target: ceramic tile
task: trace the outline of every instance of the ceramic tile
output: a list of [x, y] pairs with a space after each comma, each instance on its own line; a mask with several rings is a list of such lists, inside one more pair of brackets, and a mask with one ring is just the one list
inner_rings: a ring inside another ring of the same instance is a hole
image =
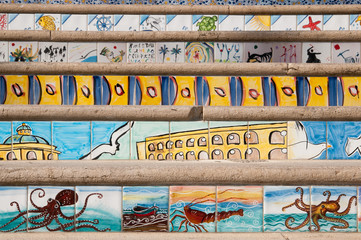
[[91, 146], [91, 131], [90, 122], [53, 122], [52, 136], [54, 148], [59, 151], [59, 160], [68, 160], [81, 159], [89, 154]]
[[296, 30], [297, 22], [297, 17], [294, 15], [272, 15], [271, 18], [271, 30], [274, 31], [292, 31]]
[[148, 186], [146, 187], [139, 186], [135, 187], [123, 187], [123, 225], [124, 231], [141, 232], [149, 231], [150, 232], [168, 232], [168, 197], [169, 191], [167, 186]]
[[63, 85], [64, 105], [93, 105], [98, 104], [96, 94], [101, 91], [100, 87], [97, 87], [97, 76], [62, 76], [63, 81]]
[[155, 63], [156, 61], [156, 43], [150, 42], [148, 43], [127, 43], [127, 59], [128, 63], [144, 63], [146, 62], [151, 63]]
[[97, 46], [97, 54], [98, 62], [107, 62], [105, 63], [112, 62], [126, 62], [126, 51], [127, 47], [126, 43], [105, 43], [107, 42], [101, 43], [99, 42]]
[[323, 27], [323, 16], [321, 15], [297, 15], [297, 30], [299, 31], [303, 30], [314, 31], [321, 31]]
[[114, 15], [114, 31], [139, 31], [140, 20], [140, 16], [138, 15]]
[[68, 45], [68, 62], [97, 62], [97, 45], [94, 41], [94, 43], [83, 43], [69, 42]]
[[33, 87], [35, 90], [33, 96], [34, 94], [34, 104], [47, 105], [62, 105], [64, 101], [63, 102], [62, 85], [62, 80], [61, 76], [57, 75], [39, 75], [34, 78], [34, 87]]
[[323, 30], [349, 30], [349, 15], [324, 15], [323, 18]]
[[0, 77], [0, 82], [4, 90], [2, 92], [2, 103], [5, 104], [16, 104], [18, 105], [29, 104], [31, 99], [30, 98], [30, 86], [29, 77], [26, 75], [8, 75]]
[[243, 31], [245, 26], [244, 21], [245, 18], [244, 15], [219, 15], [219, 31]]
[[350, 24], [349, 29], [352, 30], [361, 30], [361, 15], [350, 15], [350, 20], [349, 18]]
[[121, 187], [115, 186], [76, 186], [76, 193], [78, 196], [78, 200], [76, 203], [76, 231], [79, 232], [121, 232], [121, 213], [122, 191]]
[[262, 43], [250, 43], [246, 42], [244, 46], [245, 57], [244, 59], [245, 61], [254, 63], [255, 62], [272, 62], [273, 60], [273, 44], [264, 42]]
[[159, 43], [156, 43], [157, 62], [160, 63], [183, 63], [184, 61], [184, 50], [185, 52], [184, 46], [184, 42], [163, 42]]
[[321, 186], [311, 186], [311, 214], [312, 220], [311, 227], [311, 231], [332, 232], [357, 232], [357, 206], [356, 208], [357, 200], [357, 192], [356, 187]]
[[217, 220], [218, 218], [217, 227], [217, 232], [263, 232], [263, 187], [257, 186], [244, 186], [240, 187], [230, 186], [217, 186]]
[[305, 96], [304, 96], [306, 103], [307, 106], [330, 106], [329, 102], [331, 91], [329, 94], [329, 90], [330, 86], [329, 81], [327, 77], [305, 77], [304, 80], [305, 80], [304, 84], [305, 92]]
[[331, 146], [327, 150], [327, 159], [361, 159], [361, 154], [359, 140], [361, 137], [361, 132], [360, 130], [361, 122], [327, 122], [327, 144]]
[[73, 14], [62, 14], [61, 19], [62, 17], [62, 22], [61, 26], [63, 31], [87, 31], [87, 15]]
[[50, 31], [60, 30], [61, 15], [59, 14], [35, 14], [35, 30], [52, 30]]
[[271, 30], [271, 16], [269, 15], [246, 15], [245, 18], [245, 30], [248, 31], [267, 31]]
[[131, 159], [144, 159], [155, 160], [153, 159], [162, 160], [167, 159], [169, 152], [169, 122], [144, 122], [138, 121], [135, 122], [131, 131]]
[[[130, 85], [130, 89], [133, 89], [134, 92], [131, 94], [134, 94], [133, 98], [135, 98], [135, 105], [162, 105], [163, 100], [162, 85], [162, 77], [158, 76], [137, 76], [132, 79], [131, 77]], [[165, 91], [167, 90], [166, 88]]]
[[274, 43], [272, 47], [273, 51], [272, 62], [291, 63], [301, 63], [302, 61], [302, 44], [297, 42], [276, 42], [278, 43]]
[[330, 52], [331, 47], [331, 43], [327, 42], [316, 42], [312, 43], [308, 42], [304, 42], [302, 45], [302, 62], [305, 63], [331, 63], [332, 60], [331, 55], [331, 50]]
[[357, 218], [358, 232], [360, 232], [361, 230], [361, 221], [360, 217], [361, 209], [361, 190], [359, 186], [357, 189], [357, 193], [358, 197], [357, 195], [358, 200], [356, 204], [357, 204], [357, 209], [358, 207], [357, 214]]
[[[170, 232], [215, 232], [215, 228], [216, 192], [216, 187], [212, 186], [170, 186], [170, 214], [169, 227]], [[204, 221], [205, 217], [209, 222]]]
[[326, 143], [326, 122], [321, 122], [301, 121], [303, 122], [295, 121], [289, 121], [288, 124], [288, 159], [326, 159], [326, 150], [328, 145]]
[[0, 142], [2, 145], [2, 147], [0, 153], [0, 160], [10, 160], [15, 159], [14, 154], [12, 151], [12, 145], [11, 147], [12, 141], [12, 136], [11, 138], [12, 133], [11, 122], [6, 122], [0, 121]]
[[8, 42], [0, 42], [0, 62], [8, 62], [9, 60], [9, 47]]
[[230, 43], [227, 42], [223, 43], [215, 43], [215, 62], [232, 62], [234, 63], [243, 61], [243, 50], [244, 44], [242, 43]]
[[8, 14], [2, 13], [0, 13], [0, 30], [7, 30], [8, 28]]
[[34, 30], [35, 24], [35, 15], [33, 14], [9, 14], [8, 17], [8, 30]]
[[208, 77], [204, 77], [206, 84], [205, 88], [209, 88], [207, 92], [209, 94], [203, 93], [203, 97], [207, 96], [206, 101], [206, 105], [215, 106], [231, 106], [231, 98], [230, 77], [224, 77], [206, 76]]
[[264, 106], [266, 97], [265, 99], [266, 94], [263, 81], [269, 82], [268, 78], [262, 77], [241, 77], [239, 83], [237, 83], [237, 89], [241, 87], [242, 85], [243, 90], [237, 90], [237, 102], [238, 102], [243, 106]]
[[217, 15], [193, 15], [192, 18], [192, 30], [195, 31], [214, 31], [218, 30], [218, 20], [219, 20]]
[[192, 28], [192, 16], [190, 15], [166, 15], [166, 31], [190, 31]]
[[275, 105], [280, 106], [296, 106], [298, 105], [297, 100], [297, 91], [296, 93], [297, 78], [295, 77], [271, 77], [270, 81], [273, 85], [275, 89], [276, 101]]
[[140, 15], [140, 31], [165, 31], [166, 21], [166, 16], [164, 15]]
[[344, 42], [346, 43], [332, 43], [332, 63], [359, 63], [360, 61], [360, 43], [348, 43]]
[[39, 56], [40, 62], [67, 62], [68, 60], [68, 47], [67, 43], [61, 42], [39, 42], [39, 50], [38, 54]]
[[179, 105], [184, 106], [182, 105], [192, 106], [196, 105], [197, 96], [196, 85], [196, 78], [193, 76], [173, 76], [171, 77], [170, 78], [170, 89], [169, 98], [171, 104], [174, 105]]
[[340, 77], [338, 82], [342, 83], [341, 84], [340, 91], [341, 92], [339, 98], [340, 106], [361, 106], [361, 100], [359, 97], [359, 90], [361, 86], [361, 78], [359, 77]]
[[292, 232], [296, 231], [301, 232], [305, 232], [309, 231], [310, 223], [309, 213], [310, 209], [310, 189], [306, 186], [264, 186], [264, 232]]
[[187, 42], [185, 45], [185, 62], [192, 63], [205, 63], [203, 62], [209, 63], [214, 62], [214, 43], [212, 42]]
[[33, 232], [63, 231], [74, 231], [75, 219], [74, 215], [75, 211], [75, 204], [77, 200], [74, 189], [74, 187], [67, 187], [63, 186], [59, 187], [55, 186], [28, 186], [28, 220], [29, 218], [28, 227], [28, 231]]
[[127, 76], [103, 76], [102, 79], [103, 81], [102, 86], [102, 90], [101, 104], [104, 105], [128, 105], [130, 96], [129, 89], [129, 77]]
[[9, 58], [10, 62], [37, 62], [38, 60], [38, 43], [36, 42], [11, 42], [13, 41], [9, 42]]
[[89, 14], [88, 17], [88, 31], [113, 31], [114, 23], [114, 16], [112, 15], [99, 15]]

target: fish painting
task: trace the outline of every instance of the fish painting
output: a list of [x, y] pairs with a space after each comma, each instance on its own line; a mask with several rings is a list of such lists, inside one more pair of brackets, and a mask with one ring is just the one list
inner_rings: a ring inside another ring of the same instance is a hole
[[58, 29], [60, 28], [56, 29], [55, 18], [49, 15], [44, 15], [46, 16], [43, 16], [39, 19], [38, 23], [42, 28], [42, 30], [50, 30], [54, 31], [55, 30], [60, 30]]

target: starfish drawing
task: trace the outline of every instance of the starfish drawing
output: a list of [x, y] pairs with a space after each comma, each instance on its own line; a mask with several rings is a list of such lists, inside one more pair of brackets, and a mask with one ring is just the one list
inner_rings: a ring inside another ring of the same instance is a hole
[[309, 20], [309, 24], [303, 26], [303, 28], [310, 28], [311, 31], [316, 30], [316, 31], [320, 31], [321, 30], [317, 25], [322, 22], [320, 21], [313, 22], [312, 19], [313, 18], [309, 16], [308, 18]]

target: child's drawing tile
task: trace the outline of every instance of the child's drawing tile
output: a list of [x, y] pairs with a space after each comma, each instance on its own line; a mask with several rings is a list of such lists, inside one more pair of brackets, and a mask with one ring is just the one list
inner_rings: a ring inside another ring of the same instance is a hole
[[193, 15], [192, 18], [192, 30], [195, 31], [214, 31], [218, 30], [218, 20], [219, 20], [217, 15]]
[[169, 149], [170, 144], [169, 137], [169, 122], [163, 122], [159, 121], [155, 122], [146, 122], [138, 121], [134, 123], [131, 132], [131, 159], [137, 159], [144, 160], [142, 159], [155, 160], [163, 160], [168, 159], [170, 150]]
[[87, 31], [87, 15], [73, 14], [62, 14], [62, 30], [65, 31]]
[[192, 27], [192, 15], [166, 15], [166, 31], [191, 31]]
[[327, 151], [327, 159], [361, 159], [360, 139], [361, 137], [361, 122], [327, 122], [327, 144], [330, 145]]
[[183, 63], [184, 61], [185, 50], [184, 47], [184, 42], [162, 42], [160, 43], [156, 43], [157, 61], [159, 63]]
[[321, 31], [323, 27], [323, 16], [321, 15], [297, 15], [297, 30], [299, 31], [303, 30], [314, 31]]
[[[2, 227], [1, 230], [3, 232], [9, 231], [10, 232], [20, 231], [21, 232], [27, 232], [27, 221], [24, 219], [27, 219], [27, 187], [0, 186], [0, 199], [1, 203], [0, 210], [0, 215], [1, 219], [0, 223]], [[8, 224], [7, 227], [3, 225]]]
[[268, 43], [264, 42], [265, 43], [245, 43], [244, 48], [244, 56], [245, 54], [244, 62], [252, 62], [250, 63], [257, 62], [272, 62], [273, 60], [273, 52], [274, 52], [272, 43]]
[[350, 15], [350, 24], [349, 29], [352, 30], [361, 30], [361, 15]]
[[7, 30], [8, 28], [8, 14], [2, 13], [0, 13], [0, 30]]
[[[212, 222], [211, 215], [215, 215], [216, 203], [216, 186], [170, 186], [170, 198], [169, 202], [170, 208], [169, 232], [215, 232], [215, 216]], [[204, 221], [205, 217], [210, 218], [209, 222]]]
[[40, 62], [67, 62], [68, 60], [68, 44], [63, 42], [39, 42], [39, 50], [38, 54], [40, 59]]
[[[8, 42], [0, 42], [0, 62], [8, 62], [9, 60], [9, 47]], [[1, 99], [0, 102], [1, 104]]]
[[168, 232], [168, 205], [169, 191], [168, 186], [136, 186], [132, 187], [123, 187], [123, 231], [142, 232]]
[[35, 30], [52, 30], [50, 31], [60, 30], [61, 15], [59, 14], [35, 14]]
[[[4, 122], [0, 121], [0, 141], [3, 145], [3, 148], [1, 152], [0, 150], [0, 160], [11, 160], [15, 158], [13, 153], [11, 143], [12, 145], [12, 133], [11, 122]], [[1, 98], [2, 94], [0, 91], [0, 96]]]
[[239, 187], [231, 186], [217, 186], [217, 232], [263, 232], [263, 187], [259, 186], [243, 186]]
[[302, 61], [302, 44], [298, 42], [278, 42], [274, 43], [273, 48], [272, 48], [274, 52], [272, 60], [272, 62], [291, 63], [301, 63]]
[[51, 122], [18, 122], [13, 122], [13, 130], [12, 149], [17, 159], [22, 160], [50, 160], [57, 159], [59, 152], [55, 150], [52, 145], [51, 134]]
[[215, 49], [215, 62], [230, 62], [235, 63], [244, 61], [243, 60], [243, 50], [244, 44], [242, 43], [238, 43], [220, 42], [214, 44], [215, 46], [214, 51]]
[[349, 30], [349, 15], [323, 15], [323, 30]]
[[296, 30], [296, 25], [297, 19], [296, 15], [272, 15], [271, 18], [271, 30], [274, 31], [292, 31]]
[[323, 186], [311, 186], [311, 220], [312, 218], [311, 227], [311, 231], [320, 232], [357, 232], [357, 191], [356, 187]]
[[187, 42], [185, 45], [185, 62], [192, 63], [209, 63], [214, 62], [214, 43], [212, 42]]
[[156, 61], [156, 52], [155, 54], [156, 48], [156, 43], [152, 42], [144, 43], [127, 43], [127, 59], [128, 63], [155, 63]]
[[264, 186], [264, 232], [292, 232], [296, 231], [301, 232], [309, 232], [310, 220], [309, 216], [310, 208], [310, 190], [308, 186]]
[[243, 31], [245, 26], [244, 22], [245, 16], [243, 15], [219, 15], [219, 30], [222, 31]]
[[245, 30], [248, 31], [267, 31], [271, 30], [271, 16], [269, 15], [246, 15], [245, 18]]
[[122, 191], [121, 187], [117, 186], [77, 186], [75, 187], [78, 200], [76, 203], [76, 232], [121, 232], [121, 213]]
[[128, 44], [119, 42], [117, 43], [99, 42], [97, 48], [97, 54], [98, 62], [103, 62], [107, 63], [112, 62], [118, 63], [116, 62], [121, 62], [125, 63], [126, 61], [126, 53], [127, 45]]
[[68, 51], [69, 49], [68, 56], [68, 62], [97, 62], [97, 43], [85, 43], [69, 42], [68, 45]]
[[[74, 231], [75, 221], [74, 212], [75, 214], [75, 203], [77, 202], [77, 198], [75, 194], [74, 187], [59, 186], [28, 186], [28, 219], [32, 219], [32, 221], [28, 221], [28, 231], [35, 232], [62, 231]], [[35, 212], [39, 209], [43, 209], [38, 212]], [[62, 217], [62, 214], [66, 216], [66, 218]]]
[[165, 31], [166, 23], [166, 16], [164, 15], [140, 15], [140, 31]]
[[59, 159], [64, 160], [70, 160], [81, 159], [86, 156], [90, 153], [91, 143], [91, 131], [90, 122], [53, 122], [52, 136], [54, 148], [59, 151]]
[[346, 43], [332, 43], [332, 63], [359, 63], [360, 61], [360, 43], [348, 43], [344, 42]]
[[302, 42], [302, 62], [305, 63], [331, 63], [332, 60], [331, 55], [331, 50], [330, 52], [331, 47], [331, 43], [329, 42], [316, 42], [312, 43], [308, 42], [304, 42], [303, 44]]
[[11, 42], [10, 40], [9, 45], [9, 58], [10, 62], [37, 62], [39, 61], [38, 52], [38, 42]]
[[322, 122], [302, 121], [303, 122], [295, 121], [289, 121], [288, 124], [288, 159], [326, 159], [326, 151], [327, 147], [326, 138], [326, 122]]
[[88, 17], [88, 31], [113, 31], [114, 20], [114, 16], [112, 15], [99, 15], [89, 14]]
[[8, 30], [34, 30], [35, 22], [35, 15], [33, 14], [9, 14], [8, 17]]
[[114, 31], [139, 31], [140, 20], [140, 16], [138, 15], [114, 15]]

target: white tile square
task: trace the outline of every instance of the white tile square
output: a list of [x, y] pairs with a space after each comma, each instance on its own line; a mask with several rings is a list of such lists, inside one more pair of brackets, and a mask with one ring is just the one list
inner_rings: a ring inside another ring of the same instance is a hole
[[166, 31], [191, 31], [192, 27], [192, 16], [190, 15], [167, 15], [166, 18]]
[[219, 15], [219, 30], [222, 31], [243, 31], [245, 27], [245, 20], [244, 22], [245, 16], [243, 15]]
[[114, 31], [139, 31], [140, 20], [140, 16], [138, 15], [114, 15]]
[[323, 18], [323, 30], [349, 30], [349, 15], [324, 15]]
[[35, 22], [35, 15], [33, 14], [9, 14], [8, 17], [8, 29], [11, 30], [34, 30]]
[[165, 31], [166, 19], [165, 15], [140, 15], [140, 31]]
[[292, 31], [296, 30], [296, 25], [297, 19], [296, 15], [272, 15], [271, 18], [271, 31]]
[[87, 29], [87, 15], [71, 14], [62, 14], [62, 30], [65, 31], [86, 31]]

